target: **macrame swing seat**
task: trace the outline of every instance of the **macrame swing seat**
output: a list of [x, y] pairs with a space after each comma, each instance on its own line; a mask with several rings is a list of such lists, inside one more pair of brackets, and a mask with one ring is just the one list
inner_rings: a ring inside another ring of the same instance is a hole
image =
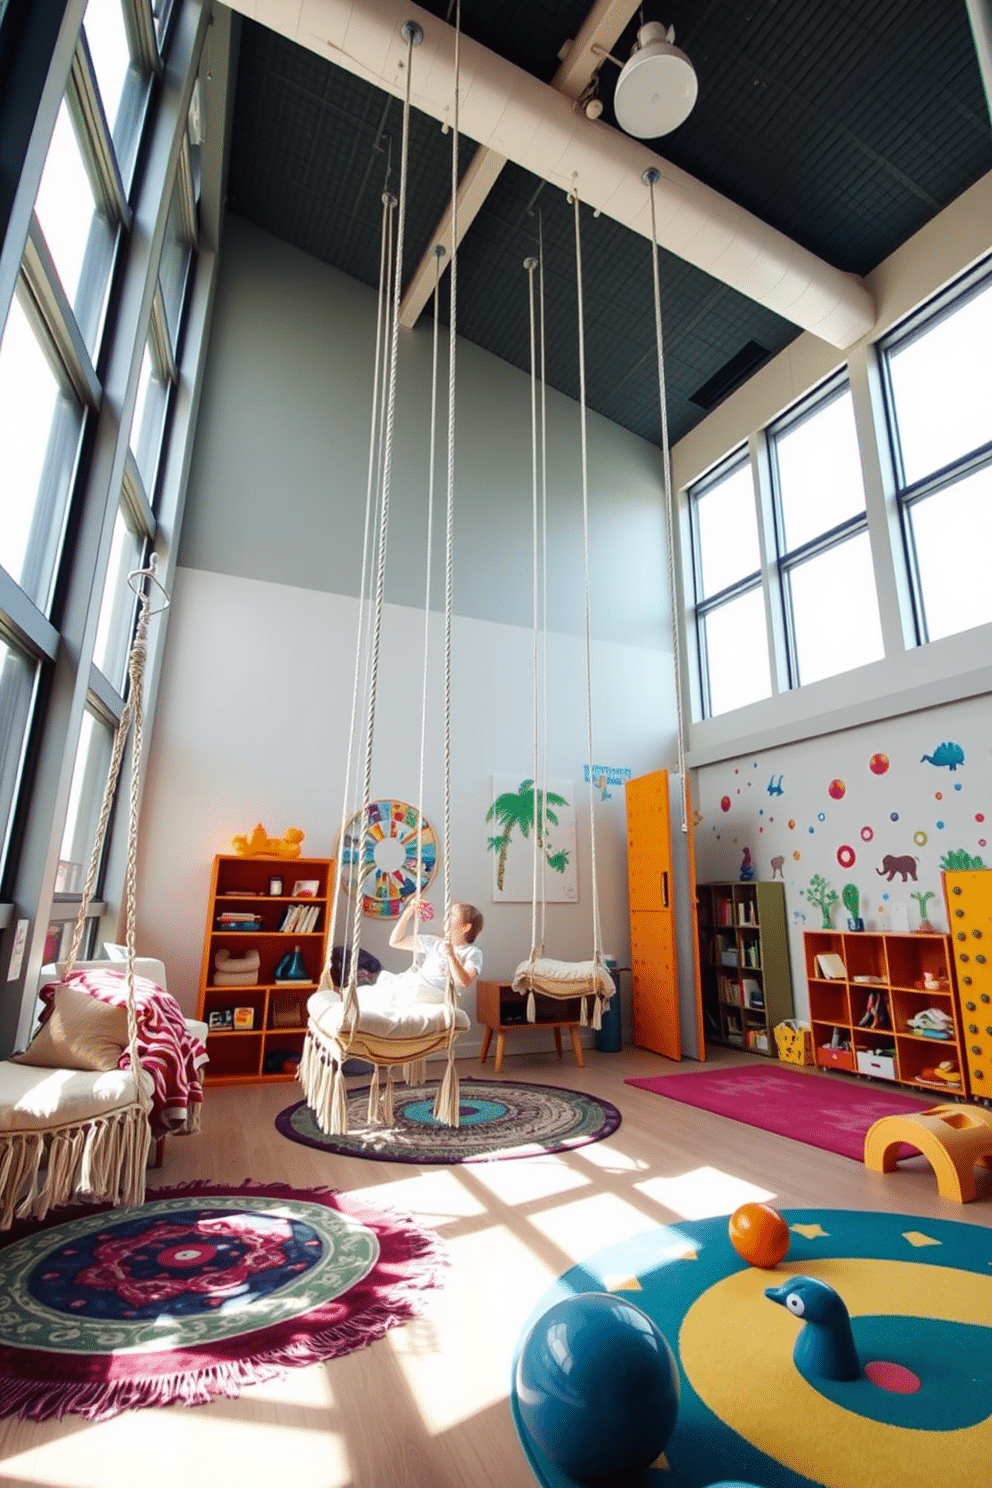
[[[459, 1125], [459, 1082], [453, 1052], [456, 1039], [472, 1025], [459, 1003], [450, 971], [443, 1001], [394, 1007], [362, 1004], [357, 981], [361, 919], [361, 873], [353, 874], [350, 910], [353, 928], [348, 976], [344, 988], [335, 987], [331, 973], [334, 921], [328, 939], [328, 958], [317, 990], [308, 1001], [308, 1025], [298, 1076], [317, 1126], [327, 1134], [345, 1134], [349, 1124], [345, 1063], [354, 1059], [373, 1065], [366, 1118], [369, 1125], [393, 1123], [393, 1089], [398, 1075], [411, 1084], [424, 1082], [428, 1057], [445, 1054], [447, 1062], [434, 1105], [434, 1118], [445, 1125]], [[364, 610], [374, 483], [379, 478], [378, 553], [371, 621], [364, 792], [357, 863], [363, 862], [368, 821], [391, 470], [409, 130], [412, 49], [423, 38], [418, 25], [408, 21], [402, 29], [408, 48], [401, 153], [399, 207], [394, 258], [388, 250], [395, 199], [384, 192], [380, 291], [360, 610]], [[448, 457], [444, 656], [444, 842], [450, 838], [450, 745], [454, 394], [457, 254], [452, 254], [450, 266]], [[435, 282], [434, 352], [429, 477], [419, 819], [422, 823], [427, 691], [427, 672], [437, 364], [438, 294]], [[381, 418], [378, 393], [384, 307], [390, 298], [389, 264], [394, 263], [383, 445], [377, 450], [376, 430]], [[351, 726], [338, 861], [342, 861], [361, 669], [362, 627], [360, 619], [356, 651]], [[456, 26], [455, 83], [452, 136], [452, 243], [457, 243], [458, 91], [458, 18]], [[450, 909], [449, 854], [444, 854], [445, 909]], [[444, 249], [435, 248], [436, 275]]]
[[[142, 706], [149, 617], [152, 613], [145, 588], [136, 589], [140, 609], [128, 667], [128, 696], [118, 725], [95, 841], [68, 956], [56, 993], [67, 990], [85, 1006], [87, 998], [70, 983], [85, 928], [125, 745], [134, 723], [126, 879], [127, 943], [126, 986], [128, 1069], [52, 1068], [11, 1059], [0, 1062], [0, 1230], [8, 1230], [15, 1219], [44, 1219], [49, 1210], [75, 1200], [129, 1207], [143, 1204], [151, 1136], [152, 1079], [139, 1060], [135, 992], [135, 922], [137, 829], [143, 721]], [[157, 585], [153, 567], [130, 575], [129, 583], [146, 578]]]

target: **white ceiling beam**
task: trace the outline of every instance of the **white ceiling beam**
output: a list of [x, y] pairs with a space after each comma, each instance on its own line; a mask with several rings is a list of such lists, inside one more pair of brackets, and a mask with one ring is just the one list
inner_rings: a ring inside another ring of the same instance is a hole
[[[602, 58], [592, 51], [594, 44], [609, 52], [638, 8], [639, 0], [597, 0], [552, 80], [552, 86], [574, 101], [578, 98], [602, 63]], [[403, 294], [399, 310], [399, 325], [409, 329], [415, 325], [434, 290], [438, 269], [435, 247], [440, 245], [446, 251], [440, 267], [451, 261], [452, 216], [450, 201], [440, 217], [426, 249]], [[479, 146], [460, 182], [456, 194], [455, 228], [460, 245], [505, 165], [507, 157], [487, 147]]]
[[[661, 247], [837, 348], [844, 350], [869, 333], [877, 318], [873, 296], [862, 277], [839, 270], [617, 128], [588, 118], [568, 97], [464, 36], [460, 42], [459, 123], [466, 136], [502, 155], [644, 237], [652, 238], [652, 204], [643, 174], [649, 169], [659, 174], [653, 189], [657, 238]], [[420, 111], [449, 125], [455, 81], [455, 31], [407, 0], [233, 0], [235, 8], [396, 97], [405, 97], [407, 48], [401, 29], [408, 19], [422, 26], [425, 39], [415, 54], [410, 102]]]

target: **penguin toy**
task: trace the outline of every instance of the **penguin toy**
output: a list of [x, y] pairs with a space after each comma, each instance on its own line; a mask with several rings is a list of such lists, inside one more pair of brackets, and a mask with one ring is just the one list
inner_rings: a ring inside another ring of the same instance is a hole
[[861, 1378], [862, 1370], [853, 1335], [849, 1313], [843, 1300], [833, 1288], [817, 1279], [802, 1275], [793, 1277], [778, 1287], [764, 1289], [766, 1297], [784, 1307], [804, 1324], [796, 1339], [792, 1358], [800, 1373], [836, 1381], [853, 1381]]

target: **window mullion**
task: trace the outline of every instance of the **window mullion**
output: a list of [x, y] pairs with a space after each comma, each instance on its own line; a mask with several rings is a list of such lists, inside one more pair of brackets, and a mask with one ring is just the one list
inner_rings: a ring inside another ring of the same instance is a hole
[[131, 214], [112, 141], [96, 82], [85, 34], [81, 33], [74, 55], [66, 101], [75, 122], [79, 144], [97, 200], [102, 202], [111, 216], [126, 227], [130, 226]]
[[35, 324], [56, 376], [61, 380], [67, 377], [81, 401], [90, 408], [98, 408], [101, 395], [101, 387], [75, 317], [65, 295], [36, 217], [32, 215], [28, 241], [24, 252], [22, 281], [27, 292], [24, 308]]
[[773, 696], [790, 689], [789, 649], [786, 629], [785, 600], [778, 558], [778, 539], [779, 525], [776, 519], [775, 497], [767, 435], [762, 430], [749, 439], [749, 449], [757, 506], [759, 543], [766, 621], [770, 643], [770, 665]]

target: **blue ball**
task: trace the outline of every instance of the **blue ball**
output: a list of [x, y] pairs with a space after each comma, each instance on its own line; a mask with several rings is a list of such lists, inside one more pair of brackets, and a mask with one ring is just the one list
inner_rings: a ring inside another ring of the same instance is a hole
[[668, 1343], [649, 1316], [622, 1297], [598, 1292], [573, 1295], [553, 1305], [534, 1325], [522, 1346], [516, 1369], [517, 1402], [522, 1421], [533, 1441], [569, 1475], [583, 1480], [647, 1468], [665, 1448], [676, 1423], [680, 1386], [678, 1367]]

